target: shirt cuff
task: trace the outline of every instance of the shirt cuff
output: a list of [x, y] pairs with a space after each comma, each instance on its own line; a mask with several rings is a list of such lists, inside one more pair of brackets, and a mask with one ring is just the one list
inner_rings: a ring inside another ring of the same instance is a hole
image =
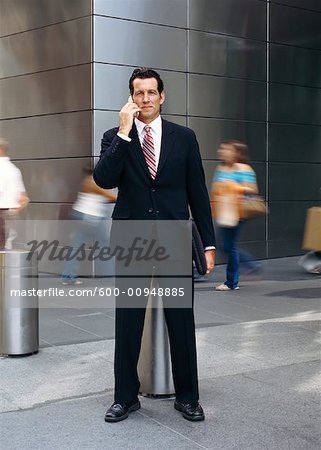
[[128, 142], [131, 142], [131, 138], [130, 138], [127, 136], [123, 134], [118, 132], [117, 135], [118, 136], [122, 139]]
[[216, 247], [214, 246], [208, 246], [204, 248], [204, 251], [212, 250], [216, 250]]

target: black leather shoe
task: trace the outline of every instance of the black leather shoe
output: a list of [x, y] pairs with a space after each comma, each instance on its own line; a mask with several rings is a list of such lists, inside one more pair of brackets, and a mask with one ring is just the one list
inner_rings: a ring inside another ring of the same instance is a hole
[[203, 421], [205, 418], [204, 412], [201, 405], [198, 402], [195, 406], [190, 404], [186, 404], [179, 402], [176, 399], [174, 403], [174, 408], [182, 413], [183, 417], [187, 420], [192, 421]]
[[135, 411], [139, 410], [141, 406], [140, 402], [137, 399], [133, 401], [128, 403], [113, 403], [111, 407], [106, 411], [105, 418], [105, 422], [116, 422], [121, 421], [125, 419], [129, 416], [129, 413]]

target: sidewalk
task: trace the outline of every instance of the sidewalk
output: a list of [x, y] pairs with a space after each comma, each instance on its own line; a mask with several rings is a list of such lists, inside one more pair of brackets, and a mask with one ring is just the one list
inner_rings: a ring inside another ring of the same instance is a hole
[[[321, 444], [320, 435], [320, 312], [321, 276], [304, 273], [297, 265], [297, 257], [264, 261], [265, 270], [261, 280], [241, 280], [239, 292], [214, 292], [213, 283], [223, 281], [224, 267], [219, 265], [211, 279], [196, 283], [195, 310], [199, 364], [200, 396], [206, 415], [205, 423], [193, 423], [186, 421], [173, 407], [173, 400], [141, 399], [142, 409], [121, 423], [106, 424], [103, 419], [105, 410], [113, 402], [113, 326], [114, 317], [112, 308], [92, 308], [88, 299], [79, 299], [83, 302], [79, 307], [65, 309], [62, 303], [41, 310], [41, 349], [39, 354], [24, 358], [1, 358], [1, 430], [0, 447], [8, 450], [95, 449], [161, 449], [239, 449], [268, 450], [319, 449]], [[52, 285], [53, 281], [45, 278], [40, 281], [41, 286]], [[98, 280], [86, 280], [86, 285], [94, 285]]]

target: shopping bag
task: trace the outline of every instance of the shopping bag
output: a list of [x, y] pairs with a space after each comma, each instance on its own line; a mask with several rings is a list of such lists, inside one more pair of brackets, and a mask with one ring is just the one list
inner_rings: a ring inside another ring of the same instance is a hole
[[246, 194], [248, 195], [244, 195], [242, 202], [242, 217], [246, 219], [254, 218], [255, 217], [267, 215], [269, 212], [268, 207], [263, 198], [260, 196], [256, 194]]

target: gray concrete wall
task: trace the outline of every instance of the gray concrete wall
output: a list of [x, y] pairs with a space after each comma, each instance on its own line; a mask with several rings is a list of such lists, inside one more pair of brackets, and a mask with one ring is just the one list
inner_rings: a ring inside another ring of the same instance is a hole
[[270, 66], [269, 113], [269, 138], [267, 151], [268, 159], [268, 191], [271, 213], [268, 219], [268, 256], [278, 256], [296, 254], [300, 253], [306, 210], [311, 206], [320, 205], [321, 193], [319, 189], [321, 185], [321, 5], [319, 1], [281, 0], [270, 3], [270, 34], [269, 57]]
[[0, 58], [0, 135], [7, 137], [11, 145], [10, 156], [22, 171], [31, 202], [26, 212], [27, 217], [49, 219], [65, 217], [69, 206], [75, 198], [82, 174], [82, 168], [91, 155], [91, 0], [0, 0], [1, 17]]

